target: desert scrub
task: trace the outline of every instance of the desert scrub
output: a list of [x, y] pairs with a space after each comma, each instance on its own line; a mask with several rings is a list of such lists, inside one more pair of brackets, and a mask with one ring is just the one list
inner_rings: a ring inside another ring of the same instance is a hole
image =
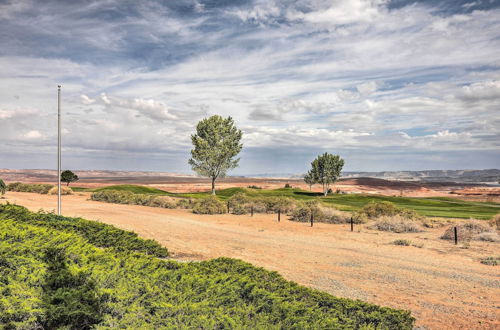
[[289, 213], [293, 211], [296, 206], [296, 202], [292, 198], [284, 197], [278, 196], [280, 197], [263, 197], [256, 200], [264, 205], [267, 213], [276, 213], [279, 211], [282, 213]]
[[395, 240], [391, 243], [394, 245], [403, 246], [410, 246], [412, 245], [412, 241], [407, 239], [397, 239], [399, 240]]
[[182, 198], [177, 200], [176, 205], [178, 208], [185, 209], [192, 209], [195, 203], [192, 199], [188, 198]]
[[387, 201], [380, 202], [371, 202], [367, 204], [357, 212], [364, 215], [371, 219], [376, 219], [380, 217], [385, 216], [390, 217], [398, 215], [404, 218], [409, 219], [421, 219], [422, 217], [415, 210], [397, 207], [395, 204]]
[[[61, 186], [61, 195], [71, 195], [73, 194], [73, 190], [70, 188], [66, 186]], [[48, 192], [49, 195], [56, 195], [58, 194], [58, 190], [57, 186], [53, 186]]]
[[457, 232], [458, 240], [461, 241], [478, 240], [480, 235], [486, 233], [494, 233], [494, 230], [486, 224], [480, 221], [476, 220], [470, 220], [464, 223], [449, 227], [443, 234], [440, 239], [450, 240], [454, 240], [454, 227], [457, 227]]
[[[52, 329], [60, 326], [69, 329], [109, 328], [132, 329], [404, 329], [413, 329], [414, 319], [409, 312], [378, 306], [360, 301], [340, 298], [287, 281], [280, 275], [235, 259], [223, 258], [193, 263], [181, 263], [171, 260], [164, 260], [135, 249], [117, 251], [114, 246], [104, 247], [101, 243], [114, 242], [120, 247], [135, 246], [138, 238], [111, 226], [84, 220], [32, 213], [21, 207], [1, 205], [0, 210], [0, 310], [0, 328], [13, 329]], [[94, 233], [94, 224], [100, 228], [111, 228], [106, 232]], [[98, 242], [94, 241], [96, 236], [101, 237]], [[123, 238], [116, 243], [117, 236]]]
[[492, 218], [489, 222], [490, 226], [492, 226], [496, 231], [500, 230], [500, 213], [498, 214], [497, 214], [493, 217]]
[[395, 233], [420, 232], [423, 230], [418, 226], [417, 221], [406, 218], [400, 215], [395, 215], [393, 216], [382, 216], [378, 218], [373, 224], [369, 226], [369, 228], [382, 231], [394, 232]]
[[251, 204], [250, 205], [251, 200], [248, 196], [243, 193], [239, 192], [229, 198], [227, 202], [233, 214], [241, 215], [250, 212]]
[[311, 200], [298, 205], [292, 214], [291, 221], [306, 222], [310, 221], [312, 214], [314, 218], [314, 221], [319, 222], [334, 224], [349, 223], [351, 218], [351, 214], [347, 212], [340, 211], [332, 207], [326, 207], [321, 204], [318, 200]]
[[203, 198], [196, 201], [193, 208], [193, 213], [200, 214], [224, 214], [227, 210], [227, 206], [222, 202], [215, 196], [209, 196], [204, 198]]
[[500, 242], [500, 235], [496, 232], [485, 232], [478, 234], [476, 237], [476, 239], [480, 241], [493, 242]]
[[161, 196], [146, 194], [137, 194], [127, 191], [102, 190], [92, 193], [91, 200], [105, 202], [110, 203], [127, 204], [147, 206], [154, 207], [167, 208], [171, 209], [177, 207], [177, 203], [175, 199], [170, 197], [165, 196]]
[[486, 265], [495, 266], [499, 265], [500, 263], [500, 256], [496, 256], [498, 257], [489, 257], [481, 259], [481, 263]]
[[8, 191], [19, 192], [27, 192], [43, 194], [48, 194], [48, 192], [55, 186], [48, 184], [26, 184], [18, 182], [14, 182], [7, 185], [7, 189]]

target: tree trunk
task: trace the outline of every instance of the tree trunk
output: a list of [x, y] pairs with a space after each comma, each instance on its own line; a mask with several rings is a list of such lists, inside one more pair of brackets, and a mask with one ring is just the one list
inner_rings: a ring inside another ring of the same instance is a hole
[[215, 178], [212, 178], [212, 195], [213, 195], [217, 194], [215, 192]]
[[69, 186], [70, 182], [67, 182], [67, 186]]
[[328, 194], [328, 188], [329, 188], [328, 184], [325, 184], [323, 190], [324, 188], [324, 196], [326, 197]]

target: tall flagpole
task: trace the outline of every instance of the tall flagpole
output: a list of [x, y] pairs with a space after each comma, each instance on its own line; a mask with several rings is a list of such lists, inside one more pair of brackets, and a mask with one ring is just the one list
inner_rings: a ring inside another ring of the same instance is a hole
[[58, 163], [57, 167], [58, 183], [58, 198], [57, 209], [58, 215], [61, 215], [61, 85], [58, 85]]

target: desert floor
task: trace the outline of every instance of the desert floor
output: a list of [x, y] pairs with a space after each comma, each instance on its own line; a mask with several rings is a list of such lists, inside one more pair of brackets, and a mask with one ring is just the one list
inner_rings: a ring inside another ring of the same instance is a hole
[[[186, 261], [203, 260], [223, 256], [242, 259], [253, 264], [277, 271], [287, 279], [343, 297], [358, 299], [385, 306], [410, 310], [417, 319], [417, 327], [424, 329], [500, 329], [500, 267], [483, 265], [478, 261], [483, 257], [500, 255], [499, 243], [471, 242], [469, 249], [438, 238], [446, 228], [432, 229], [422, 233], [398, 234], [373, 231], [357, 225], [352, 233], [348, 225], [315, 224], [312, 228], [308, 224], [292, 222], [284, 219], [278, 224], [275, 215], [236, 216], [232, 215], [203, 216], [193, 214], [186, 210], [174, 210], [128, 205], [107, 204], [88, 200], [89, 195], [81, 193], [71, 196], [63, 196], [63, 215], [79, 217], [100, 221], [137, 232], [142, 237], [154, 239], [169, 249], [175, 259]], [[42, 209], [50, 211], [56, 207], [56, 196], [51, 196], [28, 193], [7, 192], [2, 202], [17, 203], [35, 211]], [[389, 243], [398, 238], [411, 239], [414, 243], [423, 244], [423, 248], [396, 246]]]

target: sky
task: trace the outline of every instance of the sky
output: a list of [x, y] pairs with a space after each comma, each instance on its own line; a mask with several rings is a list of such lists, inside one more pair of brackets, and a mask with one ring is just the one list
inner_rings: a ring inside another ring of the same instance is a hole
[[500, 0], [420, 0], [182, 0], [170, 1], [100, 0], [72, 1], [0, 0], [0, 168], [55, 168], [57, 145], [57, 85], [62, 84], [63, 144], [63, 169], [141, 170], [192, 173], [188, 163], [192, 146], [190, 138], [198, 121], [214, 114], [233, 117], [237, 126], [243, 131], [243, 148], [239, 167], [231, 174], [242, 175], [269, 173], [304, 173], [318, 153], [329, 152], [345, 158], [345, 170], [358, 171], [500, 168]]

